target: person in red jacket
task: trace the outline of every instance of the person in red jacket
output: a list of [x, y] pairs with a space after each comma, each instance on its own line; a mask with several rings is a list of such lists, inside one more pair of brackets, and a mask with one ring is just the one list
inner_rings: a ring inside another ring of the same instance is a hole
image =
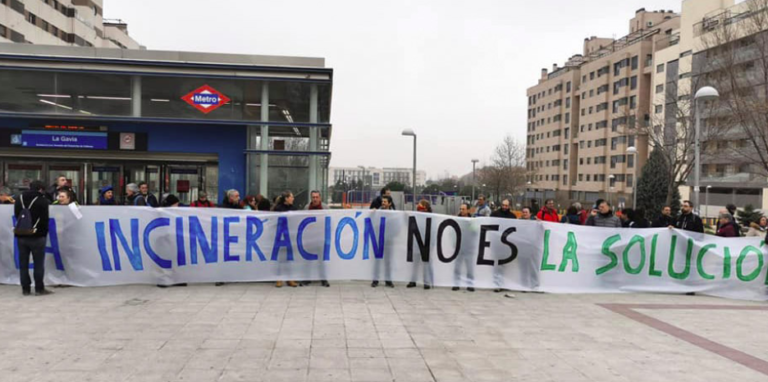
[[549, 222], [560, 223], [560, 218], [555, 208], [555, 204], [553, 199], [548, 199], [545, 203], [545, 207], [541, 210], [539, 212], [536, 216], [538, 220], [543, 221]]
[[204, 191], [200, 191], [198, 194], [198, 199], [190, 204], [191, 207], [212, 208], [217, 206], [207, 198], [207, 193]]

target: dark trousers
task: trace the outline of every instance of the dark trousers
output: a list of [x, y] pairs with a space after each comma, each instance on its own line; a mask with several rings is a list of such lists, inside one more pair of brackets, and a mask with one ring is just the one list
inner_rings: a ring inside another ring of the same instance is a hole
[[31, 281], [29, 272], [30, 258], [31, 253], [34, 263], [34, 272], [35, 290], [40, 291], [44, 290], [44, 269], [46, 237], [18, 237], [18, 243], [20, 278], [23, 291], [31, 291]]

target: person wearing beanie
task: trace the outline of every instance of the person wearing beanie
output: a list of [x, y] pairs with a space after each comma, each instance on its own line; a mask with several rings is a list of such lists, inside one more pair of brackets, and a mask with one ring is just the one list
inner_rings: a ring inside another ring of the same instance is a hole
[[179, 207], [180, 205], [180, 201], [178, 197], [173, 194], [169, 194], [163, 199], [162, 206], [163, 207], [167, 208], [172, 207]]
[[114, 196], [114, 189], [112, 185], [107, 185], [100, 189], [99, 194], [99, 198], [96, 204], [103, 206], [114, 206], [118, 204]]

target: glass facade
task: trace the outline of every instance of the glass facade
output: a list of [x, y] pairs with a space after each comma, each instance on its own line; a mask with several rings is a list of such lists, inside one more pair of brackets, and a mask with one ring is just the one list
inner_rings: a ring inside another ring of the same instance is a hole
[[[141, 74], [131, 75], [78, 72], [62, 72], [38, 70], [20, 70], [1, 68], [0, 73], [0, 112], [69, 115], [84, 117], [116, 116], [122, 117], [185, 119], [221, 121], [236, 121], [328, 124], [330, 120], [331, 84], [326, 82], [306, 82], [279, 80], [228, 79], [201, 76], [197, 77]], [[209, 85], [231, 100], [217, 109], [203, 114], [181, 98], [205, 85]], [[269, 110], [265, 119], [261, 110], [262, 87], [266, 84], [269, 88]], [[317, 87], [317, 121], [311, 121], [310, 108], [312, 87]]]

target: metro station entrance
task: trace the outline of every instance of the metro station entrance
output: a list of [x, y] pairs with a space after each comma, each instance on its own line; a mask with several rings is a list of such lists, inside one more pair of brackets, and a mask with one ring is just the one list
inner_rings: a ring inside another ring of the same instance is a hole
[[82, 205], [93, 205], [98, 202], [101, 189], [107, 186], [113, 186], [115, 196], [121, 204], [125, 201], [125, 185], [133, 183], [147, 182], [150, 191], [159, 198], [166, 193], [175, 194], [183, 204], [188, 204], [197, 199], [200, 190], [206, 190], [213, 198], [218, 193], [216, 181], [207, 182], [208, 176], [218, 177], [218, 163], [201, 158], [196, 162], [186, 155], [184, 159], [177, 162], [171, 160], [131, 159], [124, 158], [108, 160], [98, 158], [86, 159], [77, 159], [72, 154], [65, 158], [41, 158], [38, 151], [37, 159], [6, 156], [0, 151], [0, 187], [6, 187], [15, 195], [28, 189], [31, 182], [39, 179], [52, 186], [58, 176], [65, 176], [69, 184], [77, 195], [78, 202]]

